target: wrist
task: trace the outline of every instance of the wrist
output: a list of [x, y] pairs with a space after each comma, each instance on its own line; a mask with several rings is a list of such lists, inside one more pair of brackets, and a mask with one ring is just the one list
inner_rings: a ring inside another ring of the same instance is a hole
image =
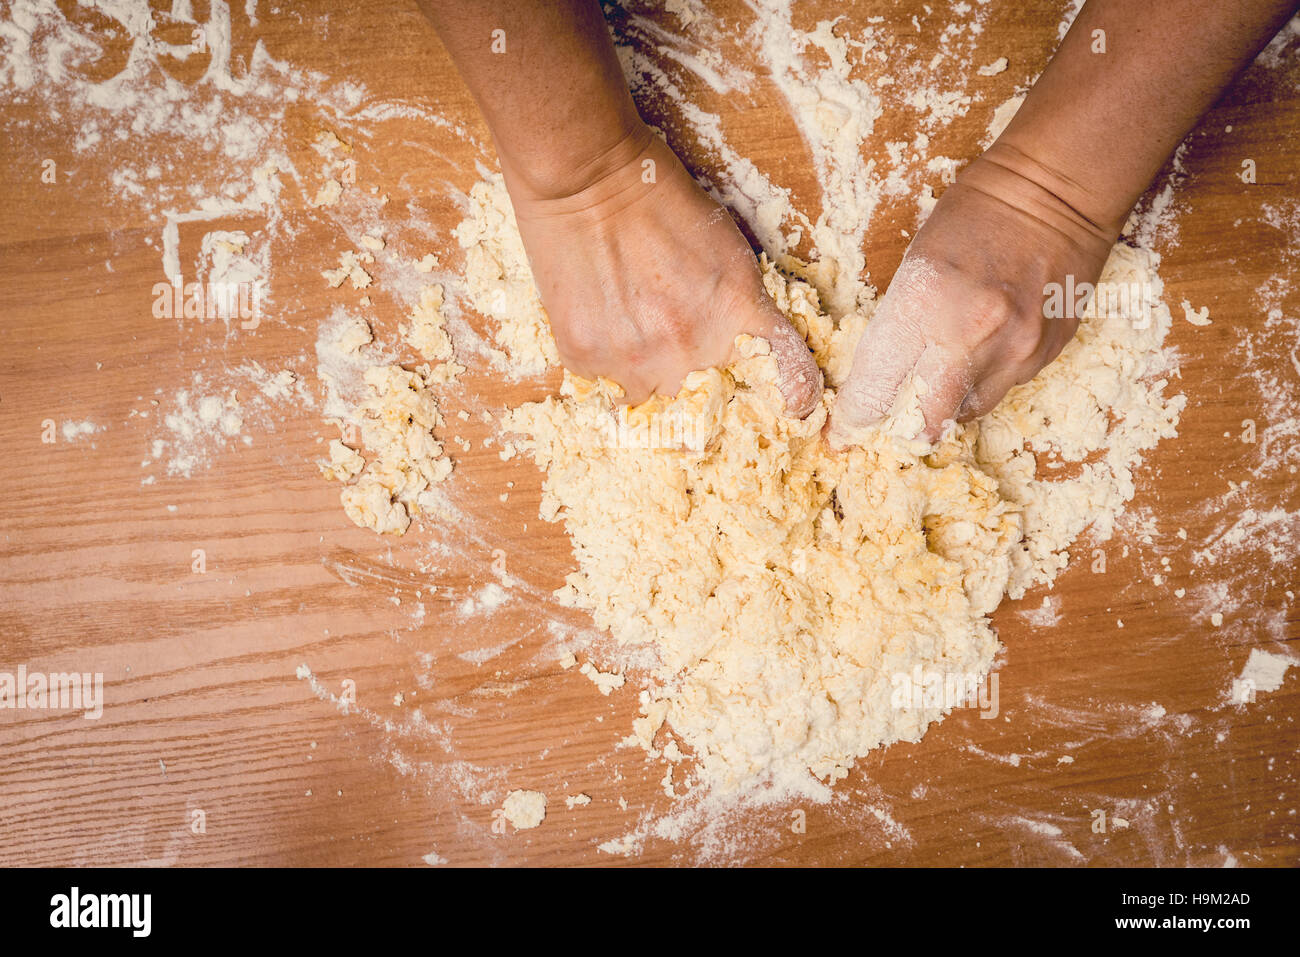
[[1099, 158], [1089, 156], [1087, 164], [1069, 163], [1068, 153], [1053, 149], [1051, 135], [1038, 135], [1029, 128], [1015, 128], [1007, 130], [986, 152], [985, 157], [1025, 180], [1036, 185], [1076, 212], [1080, 219], [1097, 227], [1099, 232], [1110, 236], [1111, 240], [1118, 236], [1134, 203], [1146, 187], [1147, 182], [1129, 183], [1121, 171], [1104, 169]]
[[1080, 248], [1104, 259], [1122, 229], [1127, 214], [1101, 208], [1077, 181], [1020, 149], [999, 139], [958, 176], [958, 184], [990, 196], [1011, 207], [1028, 228], [1054, 233]]
[[646, 153], [655, 137], [652, 131], [637, 117], [618, 120], [602, 129], [587, 131], [577, 142], [570, 136], [556, 138], [557, 147], [543, 155], [516, 156], [498, 144], [498, 152], [503, 174], [512, 197], [517, 202], [563, 201], [598, 189], [601, 184], [636, 162]]

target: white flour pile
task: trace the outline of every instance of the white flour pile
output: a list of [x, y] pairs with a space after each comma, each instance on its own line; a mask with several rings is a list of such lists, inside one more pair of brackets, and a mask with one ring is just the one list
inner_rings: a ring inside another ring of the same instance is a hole
[[[1164, 397], [1162, 342], [1172, 319], [1159, 298], [1152, 254], [1117, 244], [1102, 279], [1147, 293], [1128, 310], [1085, 320], [1076, 339], [1040, 378], [1014, 391], [994, 414], [946, 439], [932, 452], [905, 439], [920, 428], [915, 400], [845, 455], [832, 452], [819, 434], [868, 316], [854, 312], [834, 321], [820, 309], [818, 289], [765, 263], [766, 289], [808, 341], [831, 386], [821, 407], [803, 422], [784, 417], [767, 344], [750, 339], [735, 367], [692, 373], [675, 399], [656, 398], [626, 415], [630, 423], [689, 422], [697, 442], [689, 449], [611, 441], [617, 406], [606, 388], [568, 375], [561, 396], [520, 407], [505, 419], [547, 474], [541, 517], [565, 522], [579, 567], [560, 594], [562, 602], [585, 609], [620, 642], [653, 645], [659, 660], [634, 737], [653, 756], [693, 751], [699, 784], [723, 790], [767, 785], [780, 793], [805, 793], [846, 776], [855, 759], [881, 744], [916, 739], [960, 700], [895, 701], [899, 676], [921, 675], [967, 689], [989, 670], [998, 643], [987, 618], [1003, 597], [1052, 580], [1068, 561], [1067, 548], [1090, 525], [1103, 537], [1134, 490], [1131, 471], [1142, 452], [1173, 433], [1183, 399]], [[476, 306], [496, 317], [514, 360], [529, 369], [548, 364], [552, 344], [524, 352], [521, 343], [537, 340], [541, 313], [503, 185], [498, 178], [474, 188], [470, 222], [461, 226]], [[1036, 456], [1078, 466], [1076, 476], [1056, 481], [1038, 480]]]

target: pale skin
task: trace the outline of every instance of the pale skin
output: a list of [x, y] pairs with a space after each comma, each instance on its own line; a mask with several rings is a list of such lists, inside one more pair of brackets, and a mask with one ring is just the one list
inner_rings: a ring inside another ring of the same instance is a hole
[[[977, 418], [1056, 357], [1075, 332], [1075, 321], [1043, 316], [1044, 286], [1053, 282], [1094, 283], [1129, 211], [1176, 147], [1237, 74], [1300, 6], [1295, 0], [1088, 0], [1064, 42], [1001, 137], [958, 175], [916, 235], [856, 350], [851, 374], [837, 395], [831, 422], [848, 427], [866, 426], [886, 415], [910, 374], [922, 379], [926, 437], [936, 437], [947, 421]], [[622, 385], [629, 403], [673, 392], [690, 371], [728, 362], [738, 333], [760, 336], [773, 343], [787, 414], [804, 417], [821, 401], [822, 377], [805, 346], [765, 293], [753, 252], [727, 212], [703, 192], [665, 144], [645, 126], [630, 96], [596, 0], [420, 0], [486, 118], [561, 358], [568, 369], [587, 377], [604, 376]], [[504, 52], [491, 52], [493, 38], [504, 39]]]

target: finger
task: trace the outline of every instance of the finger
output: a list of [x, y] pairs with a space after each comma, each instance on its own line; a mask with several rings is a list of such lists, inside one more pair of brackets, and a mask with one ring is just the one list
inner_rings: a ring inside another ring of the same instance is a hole
[[866, 326], [856, 347], [850, 373], [837, 395], [834, 416], [840, 426], [855, 429], [874, 424], [889, 414], [904, 383], [924, 351], [925, 343], [917, 317], [931, 310], [930, 302], [933, 298], [933, 269], [926, 261], [905, 259], [899, 268], [876, 312]]
[[964, 423], [982, 417], [990, 412], [999, 404], [1006, 394], [1016, 383], [1004, 381], [987, 380], [973, 387], [964, 399], [955, 416], [956, 421]]
[[974, 374], [969, 361], [964, 357], [935, 346], [926, 349], [916, 366], [915, 374], [919, 381], [918, 388], [919, 402], [926, 424], [921, 436], [932, 443], [940, 436], [947, 421], [956, 419], [958, 412], [974, 385]]
[[890, 322], [888, 313], [882, 318], [879, 309], [865, 329], [857, 345], [850, 374], [837, 393], [826, 433], [827, 440], [833, 449], [843, 449], [858, 442], [862, 429], [879, 424], [893, 411], [900, 393], [911, 376], [925, 348], [920, 331], [909, 324]]
[[765, 293], [756, 310], [741, 326], [741, 331], [767, 340], [778, 367], [778, 387], [783, 397], [786, 415], [801, 419], [809, 415], [820, 402], [824, 386], [822, 373], [804, 340]]
[[868, 323], [856, 347], [850, 374], [836, 396], [834, 417], [840, 424], [854, 429], [876, 424], [889, 414], [905, 381], [925, 349], [919, 331], [889, 322], [887, 317], [876, 316]]
[[623, 389], [622, 395], [615, 400], [615, 406], [637, 406], [651, 398], [654, 393], [654, 388], [636, 382], [629, 386], [625, 386], [621, 382], [617, 384]]
[[563, 368], [569, 373], [594, 385], [601, 380], [615, 386], [616, 405], [636, 405], [648, 399], [655, 390], [653, 381], [646, 378], [639, 370], [633, 369], [623, 376], [613, 377], [608, 375], [608, 368], [602, 369], [599, 364], [579, 359], [568, 359], [562, 352], [561, 357]]
[[1009, 369], [995, 371], [973, 387], [964, 399], [955, 416], [957, 421], [966, 422], [984, 416], [993, 410], [1013, 388], [1032, 379], [1037, 372], [1026, 369]]
[[1039, 342], [1032, 355], [1025, 360], [999, 363], [972, 388], [957, 413], [957, 421], [964, 422], [981, 417], [992, 411], [1013, 388], [1029, 381], [1056, 358], [1070, 339], [1070, 331], [1045, 337]]

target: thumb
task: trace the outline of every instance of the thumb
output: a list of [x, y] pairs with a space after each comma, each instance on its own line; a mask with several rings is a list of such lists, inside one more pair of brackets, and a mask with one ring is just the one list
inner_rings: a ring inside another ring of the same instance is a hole
[[861, 428], [875, 424], [889, 414], [905, 381], [924, 351], [924, 342], [918, 330], [895, 319], [893, 312], [886, 312], [882, 304], [881, 310], [866, 326], [856, 347], [850, 373], [837, 394], [832, 417], [838, 424], [851, 429]]
[[804, 340], [765, 293], [756, 309], [739, 331], [767, 340], [778, 367], [778, 387], [784, 399], [786, 415], [801, 419], [807, 417], [819, 404], [823, 391], [823, 375]]
[[923, 260], [905, 258], [875, 313], [868, 322], [856, 346], [850, 373], [838, 392], [832, 417], [842, 428], [857, 429], [875, 424], [889, 414], [905, 381], [925, 351], [925, 338], [915, 316], [924, 314], [931, 309], [934, 269]]

